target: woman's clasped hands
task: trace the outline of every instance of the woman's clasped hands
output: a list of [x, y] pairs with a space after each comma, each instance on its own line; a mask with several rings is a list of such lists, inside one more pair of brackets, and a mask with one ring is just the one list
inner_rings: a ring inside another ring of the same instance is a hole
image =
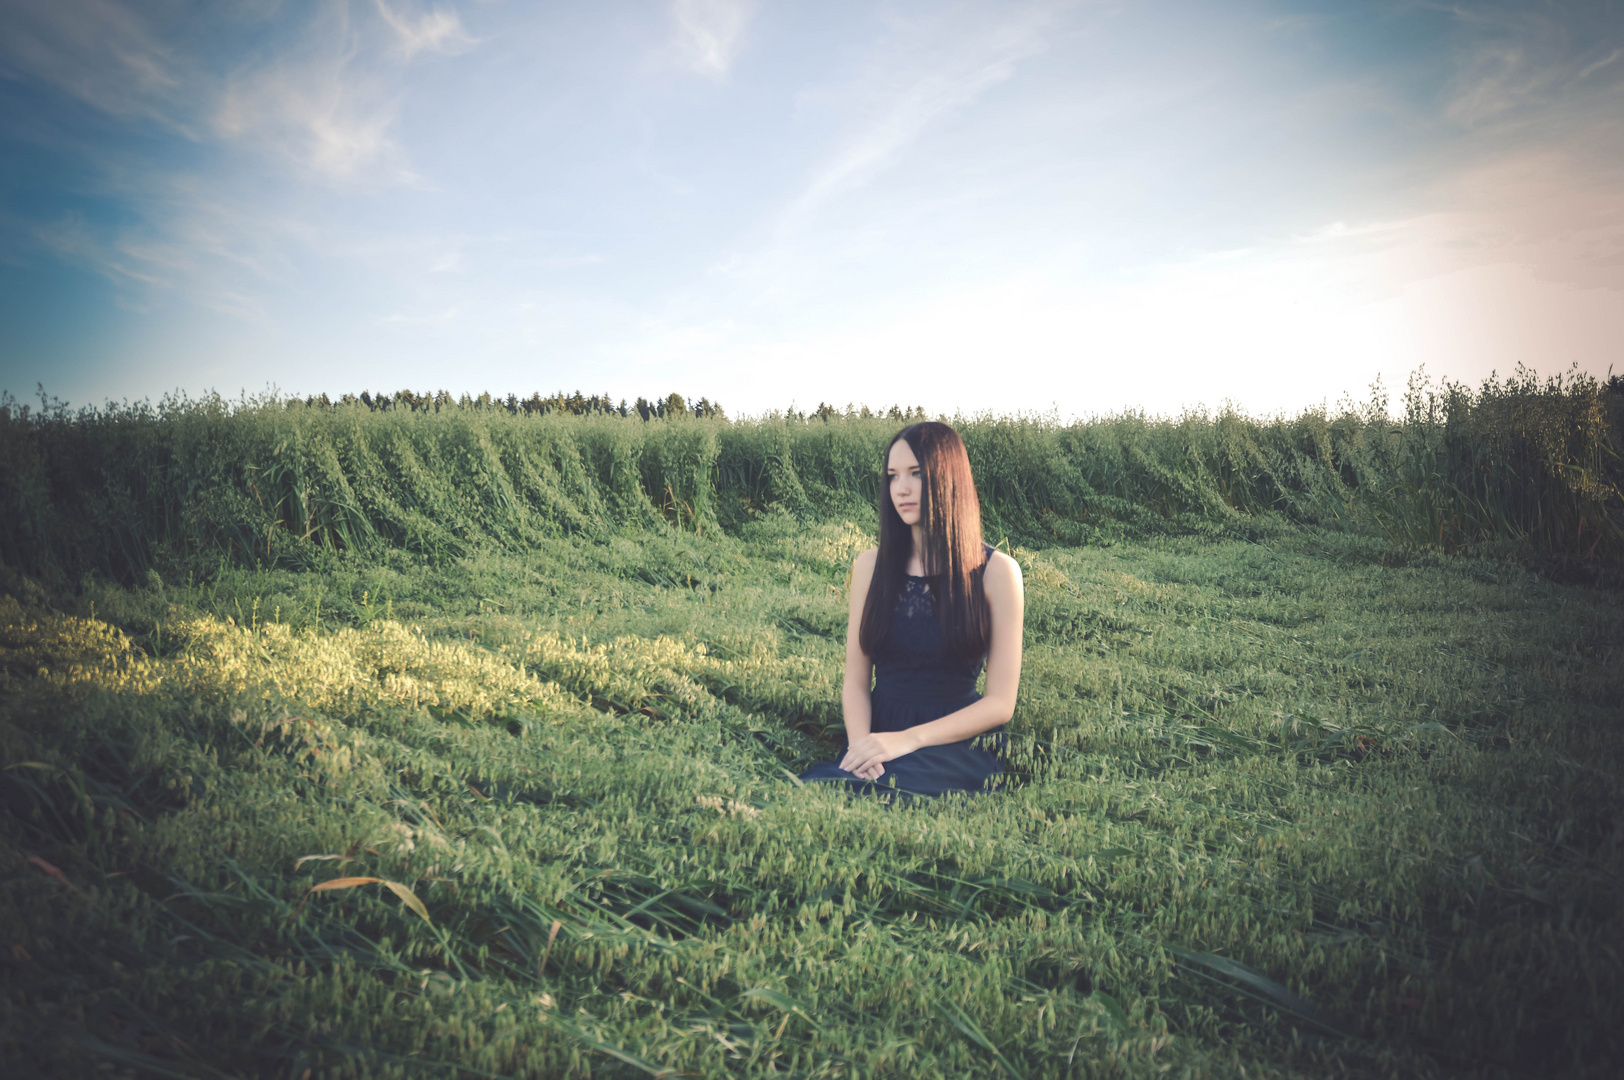
[[883, 763], [912, 752], [920, 747], [919, 736], [908, 730], [888, 732], [872, 732], [852, 742], [839, 764], [840, 768], [868, 781], [875, 781], [885, 773]]

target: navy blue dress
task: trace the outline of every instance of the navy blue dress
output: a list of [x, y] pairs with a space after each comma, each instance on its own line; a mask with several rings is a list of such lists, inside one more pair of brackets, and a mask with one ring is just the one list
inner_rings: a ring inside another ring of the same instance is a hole
[[[874, 656], [875, 680], [872, 696], [872, 732], [899, 731], [946, 716], [981, 698], [975, 688], [984, 661], [964, 664], [945, 646], [927, 578], [908, 576], [899, 598], [888, 641]], [[801, 780], [842, 782], [865, 793], [899, 792], [913, 795], [939, 796], [951, 791], [980, 792], [1003, 770], [994, 750], [1004, 743], [1002, 726], [968, 740], [949, 744], [923, 747], [884, 763], [884, 773], [875, 781], [867, 781], [838, 767], [838, 762], [822, 762], [801, 774]]]

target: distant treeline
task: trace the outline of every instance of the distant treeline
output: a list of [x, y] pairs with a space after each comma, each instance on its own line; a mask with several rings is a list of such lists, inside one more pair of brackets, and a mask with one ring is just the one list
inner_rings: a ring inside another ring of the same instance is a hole
[[[883, 447], [900, 423], [925, 417], [922, 409], [820, 408], [732, 421], [707, 398], [612, 404], [607, 396], [464, 397], [403, 393], [229, 402], [217, 397], [73, 411], [46, 398], [39, 410], [0, 401], [0, 565], [63, 583], [91, 571], [129, 582], [164, 561], [220, 558], [294, 566], [333, 556], [375, 558], [397, 551], [435, 561], [491, 546], [513, 549], [564, 534], [612, 535], [667, 528], [736, 532], [762, 513], [872, 523]], [[1167, 533], [1252, 537], [1293, 525], [1383, 535], [1402, 547], [1530, 553], [1579, 567], [1624, 567], [1624, 378], [1602, 383], [1581, 374], [1546, 378], [1524, 371], [1477, 387], [1412, 379], [1397, 420], [1380, 392], [1367, 404], [1260, 421], [1230, 410], [1163, 419], [1134, 414], [1070, 423], [1038, 418], [958, 418], [976, 473], [990, 539], [1035, 545], [1084, 543]]]
[[[691, 402], [676, 392], [652, 401], [639, 396], [631, 405], [623, 398], [617, 404], [610, 395], [587, 395], [578, 390], [568, 394], [560, 391], [544, 398], [538, 391], [523, 399], [512, 393], [500, 398], [489, 393], [453, 395], [447, 390], [419, 393], [407, 389], [389, 393], [342, 394], [335, 400], [324, 394], [302, 398], [305, 406], [333, 408], [358, 404], [374, 411], [396, 409], [419, 412], [439, 412], [450, 408], [504, 410], [511, 414], [537, 415], [560, 414], [580, 416], [615, 415], [649, 420], [688, 415], [703, 419], [712, 418], [727, 419], [722, 405], [703, 396]], [[905, 408], [895, 405], [880, 411], [849, 405], [843, 410], [825, 402], [809, 413], [791, 408], [782, 415], [790, 419], [883, 416], [890, 419], [907, 420], [923, 418], [926, 412], [920, 407]], [[23, 405], [19, 415], [27, 416], [29, 406]], [[289, 405], [301, 399], [289, 398]]]
[[639, 396], [630, 406], [623, 397], [617, 405], [610, 395], [586, 395], [578, 390], [569, 394], [559, 391], [545, 398], [537, 391], [525, 399], [511, 393], [498, 398], [488, 393], [454, 396], [447, 390], [419, 393], [407, 389], [393, 392], [344, 394], [334, 400], [324, 393], [303, 398], [305, 406], [331, 408], [360, 405], [374, 411], [397, 409], [416, 412], [438, 412], [448, 409], [501, 409], [511, 414], [542, 415], [552, 414], [637, 416], [644, 420], [687, 414], [700, 418], [725, 418], [722, 406], [703, 397], [690, 404], [682, 395], [674, 393], [653, 402]]

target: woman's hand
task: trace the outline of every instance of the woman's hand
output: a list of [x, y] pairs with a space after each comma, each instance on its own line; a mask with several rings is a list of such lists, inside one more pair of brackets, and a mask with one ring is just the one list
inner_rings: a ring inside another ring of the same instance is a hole
[[871, 733], [853, 742], [839, 763], [839, 767], [866, 780], [873, 781], [884, 773], [883, 763], [916, 750], [920, 744], [917, 737], [905, 731]]

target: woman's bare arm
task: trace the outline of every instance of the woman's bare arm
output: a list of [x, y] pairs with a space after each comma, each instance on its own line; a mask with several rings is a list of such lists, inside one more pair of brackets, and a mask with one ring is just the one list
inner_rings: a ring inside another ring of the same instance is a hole
[[[869, 736], [872, 720], [871, 688], [873, 661], [863, 650], [860, 639], [860, 630], [864, 607], [877, 560], [877, 549], [868, 549], [854, 560], [850, 579], [848, 624], [844, 678], [842, 692], [843, 719], [849, 745]], [[875, 769], [864, 779], [875, 779], [882, 771]]]
[[1013, 716], [1019, 685], [1023, 639], [1024, 597], [1022, 577], [1018, 564], [1006, 554], [994, 552], [984, 572], [984, 589], [990, 609], [992, 628], [987, 667], [986, 692], [980, 700], [942, 718], [896, 732], [870, 733], [861, 740], [853, 738], [851, 746], [841, 762], [841, 767], [863, 776], [863, 771], [924, 746], [963, 741], [1008, 721]]

